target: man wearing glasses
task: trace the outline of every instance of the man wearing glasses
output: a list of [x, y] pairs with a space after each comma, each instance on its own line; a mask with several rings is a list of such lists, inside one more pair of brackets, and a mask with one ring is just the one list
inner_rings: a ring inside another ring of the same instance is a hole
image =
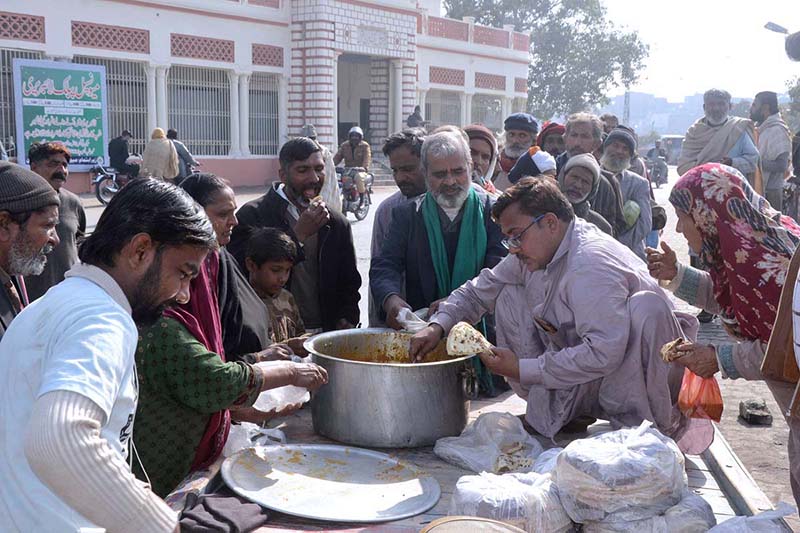
[[644, 419], [652, 421], [661, 432], [675, 439], [686, 453], [699, 453], [710, 444], [714, 431], [709, 421], [685, 418], [676, 406], [683, 370], [663, 362], [659, 351], [664, 344], [680, 337], [694, 339], [698, 326], [695, 318], [675, 311], [667, 295], [649, 275], [645, 265], [628, 248], [584, 220], [575, 217], [571, 204], [552, 181], [526, 177], [508, 190], [496, 201], [492, 214], [501, 227], [510, 255], [494, 268], [485, 271], [453, 292], [430, 320], [430, 325], [412, 338], [411, 356], [420, 361], [459, 320], [473, 323], [486, 313], [495, 313], [498, 347], [480, 357], [492, 372], [505, 376], [519, 395], [528, 400], [525, 420], [536, 432], [551, 438], [566, 426], [574, 431], [580, 418], [603, 418], [615, 427], [639, 425]]

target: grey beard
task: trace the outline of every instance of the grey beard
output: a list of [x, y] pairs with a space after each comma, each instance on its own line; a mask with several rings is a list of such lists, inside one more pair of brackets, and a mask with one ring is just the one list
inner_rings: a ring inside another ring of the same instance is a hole
[[728, 120], [728, 116], [727, 114], [722, 116], [721, 120], [717, 121], [713, 120], [713, 117], [706, 115], [706, 119], [709, 125], [712, 126], [718, 126], [723, 124]]
[[529, 148], [522, 145], [511, 144], [513, 145], [506, 145], [503, 150], [506, 156], [512, 159], [517, 159], [523, 155]]
[[615, 174], [619, 173], [630, 168], [630, 158], [618, 158], [607, 154], [603, 154], [601, 158], [601, 166], [605, 169]]
[[444, 209], [460, 209], [468, 196], [470, 184], [467, 188], [463, 189], [457, 196], [449, 196], [439, 193], [433, 193], [435, 201]]
[[42, 273], [47, 262], [47, 256], [53, 249], [52, 245], [48, 244], [33, 254], [31, 250], [24, 241], [16, 240], [12, 244], [9, 250], [9, 262], [10, 274], [14, 275], [31, 276], [38, 275]]

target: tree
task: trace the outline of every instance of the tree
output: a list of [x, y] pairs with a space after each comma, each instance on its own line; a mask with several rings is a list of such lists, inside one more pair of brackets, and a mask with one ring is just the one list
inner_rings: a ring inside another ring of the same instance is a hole
[[783, 116], [792, 133], [797, 133], [800, 129], [800, 77], [787, 82], [788, 94], [790, 98], [788, 105], [783, 106], [782, 113]]
[[517, 31], [531, 34], [532, 49], [528, 80], [529, 93], [528, 110], [535, 115], [546, 119], [559, 114], [567, 114], [607, 103], [607, 93], [615, 87], [632, 85], [638, 79], [649, 51], [648, 46], [640, 41], [637, 33], [619, 28], [608, 20], [606, 9], [599, 0], [443, 0], [448, 16], [459, 19], [465, 16], [472, 16], [481, 24], [497, 27], [512, 23]]

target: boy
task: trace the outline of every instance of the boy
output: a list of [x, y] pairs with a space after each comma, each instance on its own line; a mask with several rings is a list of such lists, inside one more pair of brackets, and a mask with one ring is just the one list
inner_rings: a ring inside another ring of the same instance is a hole
[[301, 347], [304, 341], [305, 327], [293, 295], [284, 287], [297, 260], [297, 248], [291, 237], [282, 231], [274, 228], [262, 228], [253, 232], [247, 243], [245, 263], [249, 274], [249, 282], [268, 308], [270, 316], [270, 337], [274, 343], [286, 342], [297, 355], [304, 356], [308, 353]]

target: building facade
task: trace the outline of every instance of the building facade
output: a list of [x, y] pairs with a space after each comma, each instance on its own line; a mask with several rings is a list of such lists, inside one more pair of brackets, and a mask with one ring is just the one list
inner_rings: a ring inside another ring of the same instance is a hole
[[[16, 57], [105, 65], [107, 81], [110, 138], [127, 128], [134, 134], [131, 150], [140, 152], [154, 127], [174, 128], [205, 169], [228, 179], [236, 186], [260, 185], [277, 178], [277, 149], [307, 123], [315, 124], [321, 143], [334, 147], [354, 124], [363, 128], [370, 143], [379, 146], [388, 134], [402, 128], [415, 105], [420, 105], [428, 125], [483, 123], [499, 132], [505, 115], [523, 108], [527, 98], [528, 36], [506, 28], [491, 28], [439, 16], [440, 0], [29, 0], [0, 7], [0, 138], [8, 148], [15, 145], [12, 61]], [[71, 178], [70, 188], [82, 192], [90, 188], [87, 175]]]

